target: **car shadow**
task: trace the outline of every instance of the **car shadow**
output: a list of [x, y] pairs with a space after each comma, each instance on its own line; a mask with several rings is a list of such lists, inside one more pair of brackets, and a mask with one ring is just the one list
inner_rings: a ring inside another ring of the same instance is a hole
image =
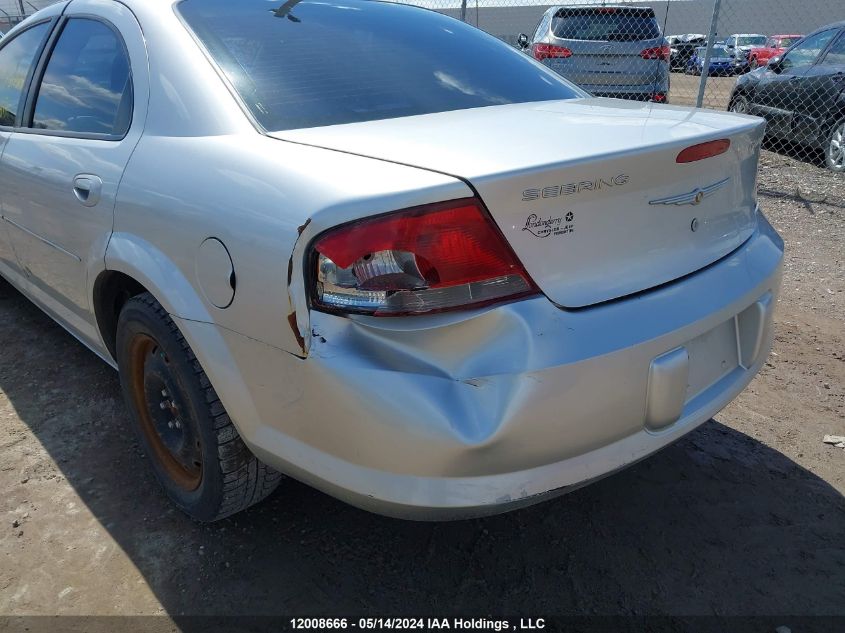
[[[212, 525], [195, 524], [173, 508], [159, 490], [128, 428], [116, 374], [4, 282], [0, 281], [0, 386], [17, 413], [88, 508], [139, 571], [168, 614], [272, 615], [339, 614], [488, 614], [492, 612], [534, 616], [562, 614], [842, 614], [845, 561], [841, 539], [845, 529], [845, 501], [833, 487], [772, 448], [713, 420], [676, 444], [632, 468], [556, 500], [505, 515], [450, 523], [418, 523], [383, 518], [351, 507], [289, 479], [264, 504]], [[190, 631], [190, 619], [180, 626]]]

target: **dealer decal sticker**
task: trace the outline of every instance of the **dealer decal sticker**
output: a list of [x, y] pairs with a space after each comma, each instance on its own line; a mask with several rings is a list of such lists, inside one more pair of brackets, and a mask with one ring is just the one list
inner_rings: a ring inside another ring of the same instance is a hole
[[552, 217], [544, 218], [535, 214], [529, 215], [521, 231], [527, 231], [536, 237], [541, 238], [564, 235], [574, 233], [574, 213], [570, 211], [566, 213], [564, 217]]

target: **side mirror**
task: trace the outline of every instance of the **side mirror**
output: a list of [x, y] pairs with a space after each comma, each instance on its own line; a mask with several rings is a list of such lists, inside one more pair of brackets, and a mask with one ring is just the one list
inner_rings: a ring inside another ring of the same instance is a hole
[[767, 63], [767, 68], [771, 71], [777, 74], [781, 72], [782, 68], [783, 56], [776, 56], [769, 59]]
[[517, 42], [518, 46], [523, 50], [529, 48], [529, 40], [527, 35], [523, 33], [518, 34]]

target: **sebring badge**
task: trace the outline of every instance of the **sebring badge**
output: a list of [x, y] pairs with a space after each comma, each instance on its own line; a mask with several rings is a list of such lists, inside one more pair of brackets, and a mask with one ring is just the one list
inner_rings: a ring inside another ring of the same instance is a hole
[[703, 188], [698, 188], [690, 192], [674, 196], [653, 200], [648, 203], [651, 205], [674, 205], [678, 206], [683, 205], [698, 205], [707, 197], [711, 195], [723, 187], [729, 182], [730, 178], [726, 178], [722, 180]]

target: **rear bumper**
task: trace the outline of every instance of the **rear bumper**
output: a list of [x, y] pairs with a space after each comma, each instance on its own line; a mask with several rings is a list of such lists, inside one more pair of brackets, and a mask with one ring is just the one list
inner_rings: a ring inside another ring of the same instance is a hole
[[355, 505], [387, 515], [421, 519], [458, 518], [500, 512], [560, 494], [629, 465], [670, 444], [718, 412], [746, 386], [766, 359], [772, 338], [772, 313], [780, 286], [783, 243], [762, 216], [757, 231], [741, 248], [707, 269], [638, 296], [578, 311], [562, 311], [542, 297], [462, 316], [421, 317], [413, 320], [344, 318], [312, 312], [310, 351], [305, 360], [211, 324], [179, 322], [245, 440], [262, 460], [295, 477]]
[[628, 73], [617, 73], [606, 71], [596, 71], [571, 63], [557, 63], [561, 60], [544, 60], [543, 63], [559, 74], [595, 96], [644, 99], [645, 100], [655, 93], [667, 93], [669, 89], [669, 62], [661, 63], [656, 70], [651, 69], [635, 71]]

